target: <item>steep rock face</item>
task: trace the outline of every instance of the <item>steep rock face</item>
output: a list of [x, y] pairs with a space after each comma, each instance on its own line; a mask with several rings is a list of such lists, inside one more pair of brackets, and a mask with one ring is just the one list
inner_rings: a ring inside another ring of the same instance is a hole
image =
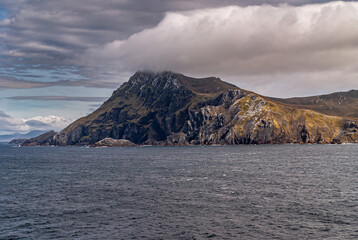
[[325, 143], [356, 142], [358, 138], [356, 131], [358, 125], [355, 121], [327, 115], [309, 110], [299, 109], [279, 103], [251, 92], [240, 89], [217, 78], [194, 79], [180, 74], [169, 72], [156, 73], [148, 72], [137, 72], [130, 80], [115, 91], [112, 95], [101, 107], [91, 114], [74, 122], [65, 129], [53, 137], [51, 141], [57, 145], [73, 145], [82, 144], [91, 145], [107, 137], [115, 139], [126, 139], [136, 144], [169, 145], [208, 144], [259, 144], [282, 143]]
[[123, 84], [119, 89], [114, 92], [110, 99], [103, 104], [98, 110], [86, 117], [76, 121], [55, 137], [55, 141], [59, 145], [86, 144], [92, 144], [106, 137], [110, 137], [116, 139], [127, 139], [137, 144], [162, 142], [173, 133], [179, 133], [188, 118], [188, 108], [192, 105], [211, 96], [235, 87], [216, 78], [193, 79], [180, 74], [168, 72], [161, 73], [137, 72], [128, 82]]

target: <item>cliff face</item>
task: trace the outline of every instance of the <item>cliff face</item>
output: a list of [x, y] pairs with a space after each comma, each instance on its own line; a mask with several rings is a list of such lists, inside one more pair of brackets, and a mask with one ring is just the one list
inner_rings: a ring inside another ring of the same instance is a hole
[[172, 72], [153, 73], [149, 72], [137, 72], [112, 95], [101, 107], [91, 114], [74, 122], [61, 132], [53, 136], [51, 143], [57, 145], [91, 145], [105, 138], [126, 139], [136, 144], [167, 145], [210, 144], [259, 144], [282, 143], [323, 143], [358, 142], [357, 123], [352, 120], [346, 120], [340, 117], [327, 115], [309, 110], [298, 109], [266, 98], [254, 93], [240, 89], [217, 78], [194, 79]]

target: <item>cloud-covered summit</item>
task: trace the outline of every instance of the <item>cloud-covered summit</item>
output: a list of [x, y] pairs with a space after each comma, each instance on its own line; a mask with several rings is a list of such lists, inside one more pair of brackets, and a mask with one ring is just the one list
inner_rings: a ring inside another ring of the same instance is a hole
[[122, 71], [135, 71], [135, 69], [170, 70], [192, 74], [197, 76], [216, 75], [264, 94], [269, 94], [279, 96], [291, 96], [286, 94], [306, 95], [318, 93], [324, 86], [324, 91], [333, 91], [337, 89], [356, 88], [358, 53], [358, 3], [352, 2], [330, 2], [332, 3], [298, 6], [281, 5], [277, 6], [267, 5], [243, 7], [233, 6], [211, 9], [203, 9], [186, 12], [174, 13], [168, 13], [157, 26], [132, 35], [129, 39], [113, 41], [96, 49], [89, 49], [86, 59], [93, 64], [98, 62]]
[[300, 7], [294, 7], [286, 5], [275, 7], [270, 5], [243, 7], [232, 6], [223, 8], [198, 10], [180, 13], [168, 13], [158, 26], [143, 31], [133, 35], [127, 40], [117, 40], [95, 49], [90, 49], [89, 60], [101, 63], [98, 58], [107, 64], [114, 63], [124, 70], [146, 69], [163, 70], [169, 69], [199, 74], [242, 75], [259, 75], [277, 73], [311, 72], [324, 71], [328, 69], [346, 69], [356, 64], [358, 37], [358, 3], [335, 2], [322, 5], [308, 5]]

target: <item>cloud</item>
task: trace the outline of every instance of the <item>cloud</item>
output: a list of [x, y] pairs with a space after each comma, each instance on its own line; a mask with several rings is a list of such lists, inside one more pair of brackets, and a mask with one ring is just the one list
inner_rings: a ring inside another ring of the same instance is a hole
[[0, 76], [0, 90], [3, 89], [25, 89], [34, 88], [47, 87], [51, 85], [53, 83], [40, 82], [30, 81], [26, 81], [13, 78], [6, 77]]
[[51, 127], [47, 124], [37, 120], [29, 120], [25, 122], [25, 124], [31, 127], [40, 128], [47, 128]]
[[346, 3], [337, 2], [323, 5], [311, 5], [300, 7], [283, 6], [275, 7], [267, 5], [243, 8], [237, 7], [228, 7], [217, 9], [207, 9], [184, 13], [169, 13], [157, 27], [143, 31], [132, 36], [126, 41], [113, 41], [94, 51], [90, 50], [91, 58], [97, 60], [94, 56], [99, 56], [103, 59], [114, 61], [125, 70], [147, 69], [187, 71], [199, 73], [211, 73], [245, 75], [270, 74], [274, 73], [312, 71], [352, 67], [356, 65], [358, 47], [358, 3]]
[[[196, 76], [215, 75], [253, 90], [260, 88], [264, 94], [279, 94], [278, 90], [268, 91], [273, 82], [285, 93], [293, 93], [288, 86], [295, 86], [291, 79], [301, 82], [299, 94], [304, 94], [307, 87], [326, 84], [332, 72], [341, 79], [340, 89], [352, 81], [357, 68], [354, 63], [356, 62], [357, 2], [333, 2], [322, 0], [201, 0], [194, 1], [186, 0], [163, 1], [159, 0], [117, 0], [88, 0], [85, 5], [82, 0], [66, 0], [58, 1], [2, 0], [2, 6], [7, 10], [4, 19], [0, 19], [0, 64], [11, 69], [9, 75], [0, 76], [0, 89], [17, 88], [15, 89], [60, 86], [83, 86], [109, 88], [115, 88], [138, 69], [173, 70]], [[75, 67], [82, 80], [68, 78], [55, 81], [24, 81], [19, 70], [37, 68], [44, 71], [58, 69], [65, 69], [70, 72], [71, 67]], [[330, 2], [325, 4], [309, 5], [304, 4]], [[313, 92], [317, 92], [320, 88], [315, 88]]]
[[87, 87], [104, 88], [108, 88], [112, 89], [118, 87], [119, 83], [116, 79], [112, 80], [107, 80], [99, 81], [86, 79], [80, 80], [63, 80], [52, 82], [34, 81], [30, 81], [13, 78], [8, 77], [4, 77], [0, 75], [0, 90], [7, 89], [23, 89], [40, 88], [58, 86], [82, 86]]
[[[71, 122], [63, 117], [51, 115], [47, 116], [38, 116], [27, 119], [24, 120], [27, 121], [33, 120], [41, 122], [51, 127], [51, 128], [52, 129], [57, 131], [62, 129], [69, 125]], [[50, 128], [46, 128], [42, 129], [35, 129], [38, 130], [46, 130], [50, 129]]]
[[[302, 89], [315, 85], [317, 79], [321, 85], [328, 83], [324, 79], [334, 72], [339, 72], [341, 75], [339, 80], [349, 84], [349, 79], [344, 78], [354, 76], [358, 71], [358, 2], [332, 2], [331, 3], [299, 6], [280, 5], [276, 7], [269, 5], [242, 7], [234, 6], [212, 9], [204, 9], [179, 13], [168, 13], [165, 17], [156, 27], [144, 30], [131, 36], [128, 40], [116, 40], [106, 44], [99, 48], [88, 50], [87, 59], [113, 66], [123, 71], [133, 71], [137, 69], [164, 70], [171, 70], [198, 75], [215, 75], [230, 79], [237, 78], [242, 83], [247, 84], [248, 79], [253, 86], [252, 76], [258, 77], [263, 76], [271, 81], [260, 84], [271, 84], [276, 81], [273, 76], [287, 76], [286, 82], [291, 82], [289, 76], [303, 76], [299, 81], [303, 81]], [[309, 75], [321, 73], [321, 78], [315, 79]]]
[[102, 102], [108, 99], [108, 97], [83, 97], [63, 96], [15, 96], [13, 97], [9, 97], [6, 99], [17, 100], [32, 100], [51, 101], [73, 101], [92, 102]]
[[[36, 42], [30, 42], [22, 45], [22, 48], [34, 50], [39, 51], [43, 51], [48, 52], [46, 51], [55, 52], [61, 52], [66, 53], [68, 50], [59, 47], [53, 46], [48, 45]], [[24, 54], [23, 56], [25, 56]]]
[[48, 115], [50, 116], [38, 116], [26, 119], [14, 118], [8, 115], [2, 111], [0, 111], [0, 132], [28, 132], [34, 130], [53, 130], [58, 131], [64, 128], [71, 123], [70, 121], [62, 117], [58, 116]]
[[1, 20], [0, 18], [0, 27], [5, 27], [10, 25], [13, 20], [14, 19], [5, 19]]

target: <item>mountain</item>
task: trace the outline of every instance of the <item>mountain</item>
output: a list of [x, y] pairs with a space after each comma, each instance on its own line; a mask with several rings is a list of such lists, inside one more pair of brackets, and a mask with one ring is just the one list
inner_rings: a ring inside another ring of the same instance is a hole
[[21, 143], [21, 146], [37, 146], [35, 145], [49, 146], [54, 145], [53, 139], [56, 134], [57, 134], [55, 131], [51, 130], [51, 131], [44, 133], [36, 137], [29, 139], [27, 139]]
[[27, 139], [35, 137], [40, 135], [46, 132], [47, 131], [35, 130], [33, 131], [31, 131], [25, 134], [17, 133], [4, 135], [0, 135], [0, 142], [9, 142], [15, 139]]
[[290, 104], [280, 102], [237, 87], [213, 77], [199, 79], [188, 77], [178, 73], [168, 72], [157, 73], [140, 71], [134, 74], [130, 79], [114, 92], [110, 98], [99, 108], [88, 116], [79, 119], [60, 132], [54, 135], [46, 144], [63, 145], [91, 145], [106, 138], [119, 139], [125, 139], [135, 144], [164, 145], [213, 144], [264, 144], [287, 143], [325, 143], [358, 142], [357, 123], [354, 119], [344, 118], [337, 116], [328, 115], [307, 109], [301, 109]]
[[19, 139], [14, 139], [9, 142], [9, 144], [21, 145], [22, 144], [29, 139], [23, 138], [17, 138]]
[[292, 107], [304, 109], [308, 109], [319, 112], [324, 114], [343, 117], [348, 118], [353, 118], [358, 119], [358, 90], [352, 90], [347, 92], [338, 92], [330, 94], [318, 96], [306, 97], [300, 97], [284, 99], [276, 98], [272, 98], [270, 99], [287, 105]]

